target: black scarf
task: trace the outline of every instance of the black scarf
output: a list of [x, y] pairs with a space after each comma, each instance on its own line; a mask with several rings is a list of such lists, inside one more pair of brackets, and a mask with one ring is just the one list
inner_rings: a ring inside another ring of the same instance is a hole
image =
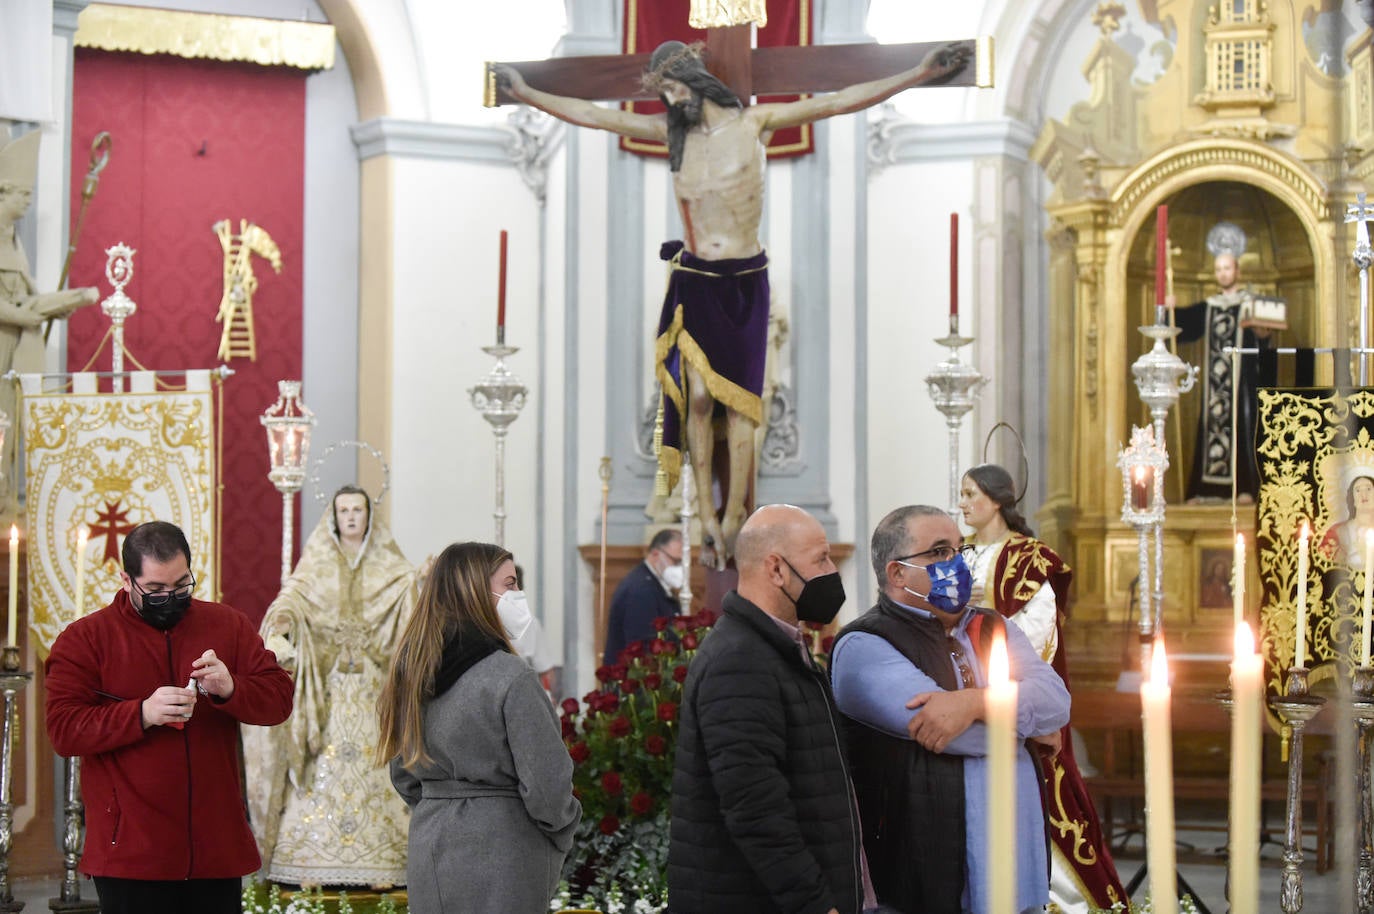
[[439, 668], [436, 672], [432, 697], [437, 697], [443, 694], [456, 683], [461, 676], [479, 662], [491, 654], [507, 648], [501, 641], [488, 635], [471, 625], [461, 625], [458, 630], [445, 641]]

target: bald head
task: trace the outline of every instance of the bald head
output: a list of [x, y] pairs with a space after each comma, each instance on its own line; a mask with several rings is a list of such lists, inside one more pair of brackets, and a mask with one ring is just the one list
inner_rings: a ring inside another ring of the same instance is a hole
[[758, 509], [741, 528], [735, 547], [735, 559], [739, 574], [739, 594], [770, 614], [795, 622], [795, 599], [807, 579], [836, 571], [830, 556], [829, 544], [822, 525], [805, 510], [789, 505], [769, 505]]

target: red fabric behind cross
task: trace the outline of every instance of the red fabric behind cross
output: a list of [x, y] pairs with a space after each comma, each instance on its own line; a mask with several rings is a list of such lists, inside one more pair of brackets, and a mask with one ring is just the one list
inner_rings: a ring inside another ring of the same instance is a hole
[[[237, 233], [240, 217], [261, 225], [280, 246], [284, 265], [280, 275], [255, 255], [254, 270], [260, 282], [253, 303], [258, 360], [235, 359], [224, 392], [220, 582], [225, 600], [258, 621], [279, 588], [282, 499], [269, 482], [266, 437], [257, 417], [277, 398], [276, 381], [302, 377], [302, 282], [305, 72], [295, 69], [79, 49], [75, 59], [72, 146], [72, 226], [75, 222], [92, 139], [101, 129], [111, 132], [114, 148], [89, 211], [71, 272], [71, 286], [97, 285], [102, 299], [112, 291], [104, 276], [105, 248], [122, 241], [136, 249], [133, 280], [126, 290], [139, 309], [126, 326], [126, 347], [149, 370], [215, 367], [222, 325], [214, 321], [222, 293], [223, 252], [211, 224], [228, 218]], [[97, 305], [78, 312], [69, 324], [68, 368], [80, 369], [91, 357], [110, 324]], [[92, 369], [110, 369], [109, 346]]]

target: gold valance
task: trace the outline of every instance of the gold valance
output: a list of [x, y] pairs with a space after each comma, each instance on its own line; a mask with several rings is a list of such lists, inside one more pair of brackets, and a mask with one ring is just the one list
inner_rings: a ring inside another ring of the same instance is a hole
[[335, 29], [331, 24], [269, 19], [92, 3], [79, 14], [75, 46], [110, 51], [129, 51], [147, 54], [169, 54], [185, 58], [248, 62], [266, 66], [280, 65], [312, 70], [332, 68], [335, 51]]

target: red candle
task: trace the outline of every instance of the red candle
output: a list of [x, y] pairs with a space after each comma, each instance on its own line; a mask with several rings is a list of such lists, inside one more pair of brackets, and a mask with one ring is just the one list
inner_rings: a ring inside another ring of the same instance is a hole
[[1154, 467], [1138, 466], [1134, 468], [1131, 493], [1132, 497], [1132, 510], [1139, 512], [1145, 512], [1151, 509]]
[[958, 305], [958, 217], [957, 213], [950, 213], [950, 296], [949, 294], [951, 327], [957, 329]]
[[1155, 272], [1156, 300], [1156, 306], [1163, 306], [1165, 301], [1167, 281], [1168, 245], [1167, 237], [1168, 233], [1168, 210], [1167, 205], [1161, 205], [1157, 207], [1156, 231], [1156, 268]]
[[500, 232], [499, 268], [498, 310], [497, 319], [497, 344], [504, 344], [505, 326], [506, 298], [507, 259], [508, 233], [503, 228]]

